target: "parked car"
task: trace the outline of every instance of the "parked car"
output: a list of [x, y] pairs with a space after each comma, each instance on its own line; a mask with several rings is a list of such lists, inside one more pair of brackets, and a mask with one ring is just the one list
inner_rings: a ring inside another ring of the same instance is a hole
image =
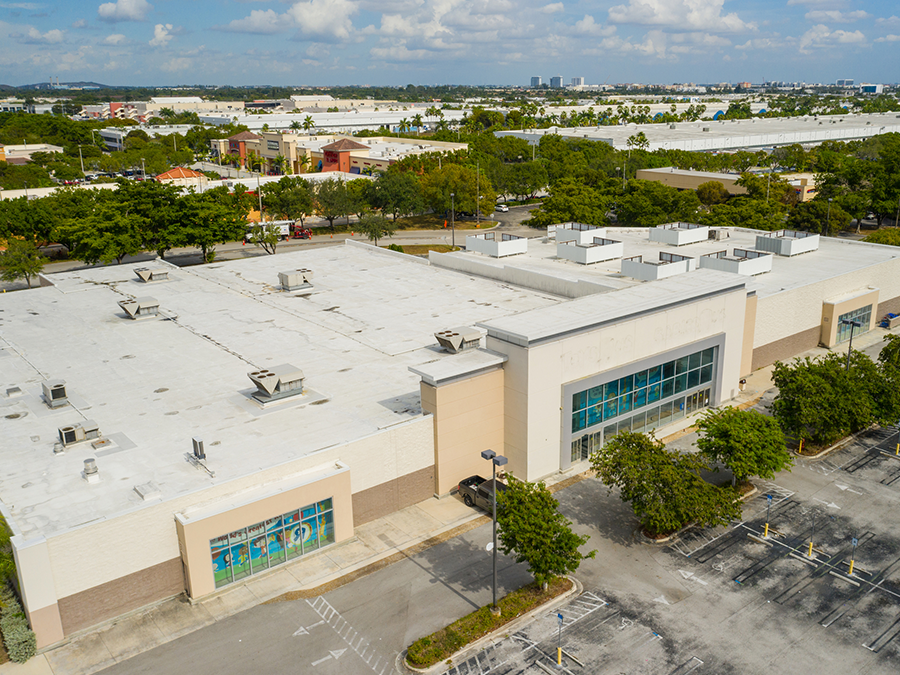
[[495, 208], [496, 211], [500, 212], [504, 212], [504, 213], [509, 211], [509, 207], [505, 204], [498, 204]]
[[[483, 509], [490, 511], [493, 507], [494, 481], [476, 475], [465, 479], [458, 484], [458, 492], [462, 497], [465, 504], [470, 507], [476, 506]], [[503, 492], [508, 489], [506, 484], [496, 480], [498, 492]]]

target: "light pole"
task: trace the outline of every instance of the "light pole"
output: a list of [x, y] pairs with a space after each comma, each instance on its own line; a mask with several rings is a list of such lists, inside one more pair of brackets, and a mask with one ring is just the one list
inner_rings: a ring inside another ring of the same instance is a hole
[[852, 350], [852, 343], [854, 327], [855, 328], [861, 327], [861, 322], [854, 320], [844, 319], [839, 322], [843, 325], [850, 325], [850, 336], [846, 366], [846, 371], [849, 371], [851, 354]]
[[480, 221], [480, 161], [477, 160], [476, 165], [476, 227], [478, 228]]
[[507, 464], [508, 460], [505, 456], [497, 455], [493, 450], [489, 449], [481, 452], [482, 458], [492, 462], [492, 499], [493, 541], [492, 552], [493, 556], [492, 565], [492, 577], [493, 581], [492, 586], [492, 601], [491, 612], [493, 616], [500, 616], [500, 609], [497, 605], [497, 508], [496, 503], [497, 487], [496, 472], [497, 466], [503, 466]]
[[451, 193], [451, 221], [452, 243], [452, 247], [456, 248], [455, 247], [455, 193]]
[[83, 146], [79, 145], [79, 156], [82, 174], [83, 177], [85, 177], [84, 165], [83, 160], [82, 151], [82, 147]]
[[260, 221], [261, 225], [263, 221], [263, 209], [261, 191], [260, 178], [261, 177], [257, 176], [257, 181], [258, 187], [257, 191], [259, 203]]
[[145, 162], [144, 158], [141, 158], [142, 168], [142, 181], [146, 181]]
[[830, 236], [830, 211], [832, 202], [832, 198], [828, 198], [828, 207], [826, 219], [826, 236]]

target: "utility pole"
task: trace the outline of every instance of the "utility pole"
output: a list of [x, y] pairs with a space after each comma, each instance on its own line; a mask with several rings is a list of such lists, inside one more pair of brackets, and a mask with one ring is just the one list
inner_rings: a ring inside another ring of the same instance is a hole
[[478, 227], [480, 220], [480, 160], [476, 160], [476, 227]]
[[85, 177], [85, 173], [83, 160], [82, 151], [82, 147], [83, 146], [79, 145], [79, 156], [82, 174], [83, 177]]
[[452, 247], [456, 248], [455, 247], [455, 193], [451, 193], [451, 221], [452, 243]]

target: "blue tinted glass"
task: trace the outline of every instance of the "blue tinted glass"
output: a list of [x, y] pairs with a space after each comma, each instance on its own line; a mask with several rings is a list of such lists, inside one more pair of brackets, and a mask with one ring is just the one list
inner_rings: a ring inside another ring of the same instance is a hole
[[572, 415], [572, 432], [578, 431], [585, 428], [585, 412], [581, 411]]
[[652, 403], [659, 400], [660, 396], [660, 384], [656, 384], [648, 387], [648, 402]]
[[586, 403], [586, 392], [582, 391], [573, 395], [572, 403], [572, 407], [573, 411], [580, 410], [584, 408]]
[[662, 366], [658, 366], [653, 368], [649, 369], [648, 374], [648, 384], [655, 384], [659, 382], [662, 378]]
[[686, 372], [689, 368], [688, 369], [689, 363], [689, 357], [683, 357], [676, 360], [676, 373], [679, 374]]
[[702, 367], [699, 372], [700, 372], [700, 383], [707, 383], [711, 381], [712, 377], [712, 365], [708, 365]]
[[675, 362], [671, 361], [663, 365], [663, 378], [666, 379], [673, 377], [675, 373]]
[[618, 380], [607, 383], [604, 387], [604, 400], [608, 400], [618, 396]]
[[605, 402], [603, 406], [604, 412], [604, 419], [608, 420], [613, 418], [617, 416], [617, 403], [618, 399], [614, 398]]
[[676, 394], [684, 391], [687, 387], [687, 374], [680, 374], [675, 379], [675, 392]]
[[647, 386], [647, 371], [640, 371], [634, 375], [634, 388], [637, 389]]
[[633, 377], [630, 375], [619, 379], [619, 391], [620, 395], [628, 393], [632, 391], [633, 385]]
[[663, 382], [662, 387], [662, 398], [666, 398], [671, 397], [674, 393], [674, 379], [668, 379]]
[[619, 414], [628, 413], [632, 408], [633, 401], [632, 398], [632, 394], [625, 394], [619, 398]]
[[698, 353], [692, 354], [689, 358], [689, 368], [694, 369], [699, 368], [701, 364], [701, 355], [698, 351]]
[[713, 360], [713, 356], [714, 348], [710, 348], [703, 351], [701, 355], [701, 361], [702, 365], [707, 365], [712, 364]]
[[599, 385], [588, 390], [587, 395], [588, 397], [587, 406], [592, 406], [601, 401], [603, 396], [603, 386]]
[[587, 426], [592, 426], [602, 421], [602, 404], [588, 408], [587, 413]]
[[699, 386], [700, 376], [700, 370], [691, 370], [688, 376], [688, 388], [693, 388]]

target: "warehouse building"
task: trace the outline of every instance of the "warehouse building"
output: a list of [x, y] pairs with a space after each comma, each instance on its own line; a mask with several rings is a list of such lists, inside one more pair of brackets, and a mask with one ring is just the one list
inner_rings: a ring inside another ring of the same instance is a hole
[[0, 428], [4, 474], [0, 487], [0, 510], [12, 530], [21, 594], [41, 646], [169, 597], [206, 598], [352, 538], [355, 526], [424, 500], [448, 495], [461, 478], [483, 470], [480, 451], [489, 447], [509, 457], [509, 469], [526, 480], [584, 468], [588, 454], [619, 430], [658, 430], [736, 396], [741, 378], [754, 369], [821, 343], [832, 346], [848, 338], [839, 321], [852, 316], [870, 329], [883, 313], [900, 309], [900, 265], [895, 248], [792, 233], [714, 230], [682, 222], [648, 229], [601, 229], [569, 222], [552, 228], [545, 238], [524, 240], [491, 232], [468, 236], [466, 251], [420, 259], [358, 243], [179, 269], [162, 261], [79, 270], [43, 276], [41, 288], [0, 296]]

